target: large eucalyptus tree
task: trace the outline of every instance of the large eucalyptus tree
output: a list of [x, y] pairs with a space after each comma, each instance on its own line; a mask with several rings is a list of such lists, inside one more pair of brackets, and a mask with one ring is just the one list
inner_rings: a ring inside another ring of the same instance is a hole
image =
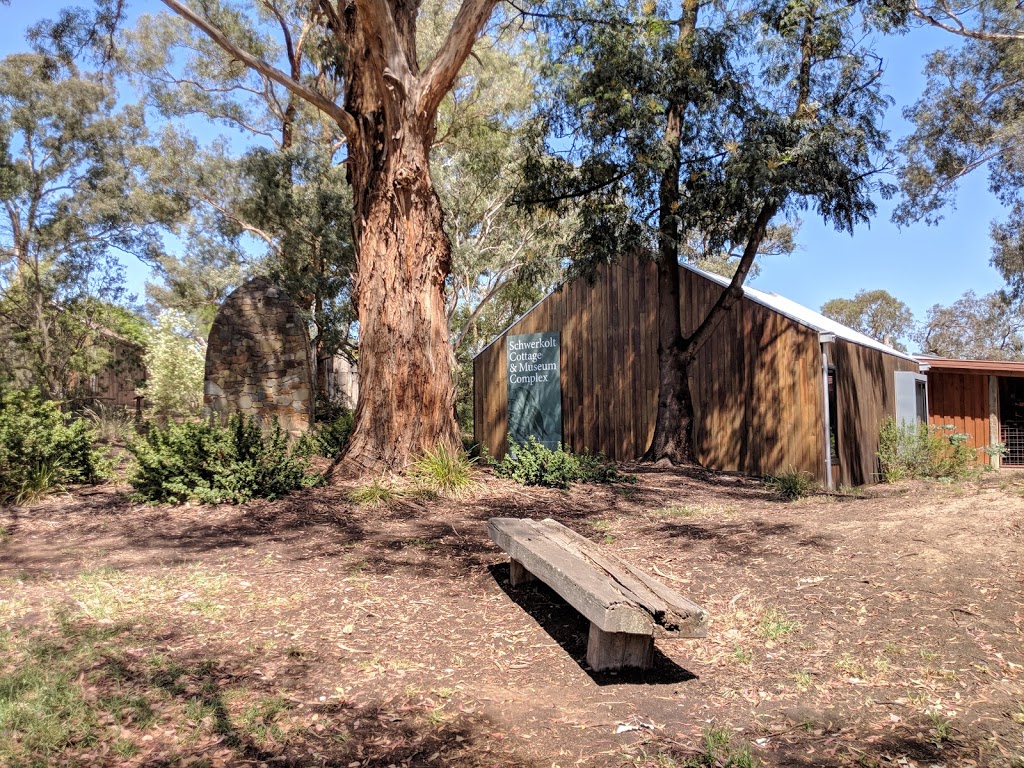
[[275, 0], [254, 3], [250, 12], [268, 14], [279, 21], [282, 43], [287, 49], [302, 42], [292, 34], [296, 28], [316, 29], [319, 51], [340, 74], [340, 92], [327, 91], [299, 71], [284, 72], [223, 30], [219, 18], [239, 11], [211, 2], [193, 6], [179, 0], [163, 0], [164, 4], [199, 29], [235, 59], [317, 109], [334, 124], [345, 143], [347, 176], [352, 189], [353, 230], [356, 249], [355, 299], [360, 337], [360, 396], [347, 461], [362, 470], [401, 467], [413, 456], [441, 444], [456, 445], [458, 438], [454, 415], [453, 359], [445, 309], [444, 285], [451, 268], [451, 245], [443, 225], [443, 212], [429, 172], [438, 109], [493, 11], [497, 0], [464, 0], [438, 48], [428, 52], [422, 67], [416, 38], [420, 2], [399, 0], [320, 0], [304, 3]]

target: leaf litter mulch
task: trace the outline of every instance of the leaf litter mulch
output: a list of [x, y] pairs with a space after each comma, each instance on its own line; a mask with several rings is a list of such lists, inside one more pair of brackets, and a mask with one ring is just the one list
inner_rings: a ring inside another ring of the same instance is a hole
[[[961, 485], [909, 484], [868, 488], [860, 495], [779, 502], [755, 481], [721, 474], [641, 468], [637, 485], [580, 487], [564, 492], [516, 486], [489, 476], [470, 501], [403, 501], [376, 510], [355, 507], [342, 487], [310, 490], [280, 501], [216, 507], [157, 507], [132, 504], [122, 488], [85, 489], [26, 508], [0, 510], [0, 764], [166, 766], [745, 766], [1024, 766], [1024, 476], [1002, 473]], [[655, 668], [648, 673], [594, 674], [585, 666], [586, 622], [542, 584], [511, 589], [506, 558], [486, 537], [485, 522], [491, 516], [554, 517], [702, 604], [712, 617], [707, 640], [658, 641]]]

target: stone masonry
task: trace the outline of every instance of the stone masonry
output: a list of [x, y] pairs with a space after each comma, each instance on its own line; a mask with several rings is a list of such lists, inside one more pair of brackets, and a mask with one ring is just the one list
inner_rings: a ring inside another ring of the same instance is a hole
[[313, 370], [308, 332], [296, 306], [287, 295], [265, 278], [256, 277], [241, 286], [229, 295], [219, 310], [212, 327], [207, 348], [205, 368], [204, 407], [224, 421], [230, 413], [239, 412], [255, 416], [266, 423], [276, 416], [285, 430], [295, 438], [309, 430], [313, 420]]

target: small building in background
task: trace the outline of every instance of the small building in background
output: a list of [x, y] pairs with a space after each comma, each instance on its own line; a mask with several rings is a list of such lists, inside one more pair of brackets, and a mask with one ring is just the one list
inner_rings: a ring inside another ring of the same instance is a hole
[[359, 386], [358, 365], [340, 354], [329, 357], [326, 373], [326, 390], [329, 401], [334, 404], [345, 407], [350, 410], [354, 410], [358, 402]]
[[[877, 482], [880, 427], [887, 415], [903, 421], [927, 419], [927, 385], [917, 360], [781, 296], [747, 287], [741, 300], [726, 315], [689, 370], [695, 416], [696, 459], [705, 467], [755, 476], [776, 475], [794, 469], [807, 472], [831, 487]], [[583, 278], [559, 287], [512, 325], [474, 358], [474, 439], [493, 456], [504, 456], [508, 434], [520, 439], [540, 424], [546, 442], [557, 437], [568, 450], [599, 452], [618, 461], [636, 460], [648, 449], [653, 435], [658, 397], [657, 276], [653, 262], [632, 260], [601, 269], [593, 284]], [[723, 277], [690, 267], [681, 269], [680, 306], [684, 334], [692, 333], [729, 282]]]
[[[927, 373], [929, 394], [928, 407], [930, 424], [936, 427], [951, 426], [955, 432], [968, 435], [972, 446], [979, 449], [979, 461], [990, 462], [993, 467], [1024, 467], [1024, 362], [949, 359], [922, 356], [917, 358]], [[1001, 443], [1005, 448], [1005, 454], [1001, 457], [995, 447]]]
[[109, 355], [109, 359], [98, 372], [90, 375], [76, 375], [71, 379], [69, 390], [76, 407], [82, 406], [127, 409], [141, 414], [143, 399], [136, 391], [145, 384], [147, 373], [144, 363], [145, 348], [140, 344], [119, 335], [107, 329], [100, 329], [94, 344], [104, 348]]

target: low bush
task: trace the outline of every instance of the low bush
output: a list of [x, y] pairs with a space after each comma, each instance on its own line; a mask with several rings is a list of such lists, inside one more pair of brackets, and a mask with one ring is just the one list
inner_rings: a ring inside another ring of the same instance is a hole
[[34, 390], [26, 391], [0, 391], [0, 502], [24, 503], [73, 483], [94, 483], [104, 478], [110, 469], [105, 452], [94, 447], [96, 434], [89, 424], [62, 411], [58, 403], [42, 399]]
[[474, 470], [475, 458], [471, 458], [464, 452], [439, 445], [436, 449], [425, 454], [413, 462], [408, 473], [409, 479], [420, 488], [446, 498], [464, 498], [476, 485]]
[[308, 461], [297, 448], [290, 448], [288, 438], [276, 420], [264, 431], [254, 418], [233, 414], [224, 428], [212, 422], [190, 422], [151, 427], [145, 436], [138, 439], [128, 447], [134, 458], [128, 478], [137, 500], [156, 502], [244, 503], [254, 498], [276, 499], [298, 488], [315, 486], [322, 478], [310, 469]]
[[889, 416], [881, 426], [878, 456], [881, 476], [884, 482], [897, 482], [901, 480], [927, 478], [961, 480], [976, 472], [976, 450], [968, 444], [969, 435], [954, 432], [953, 427], [935, 427], [923, 423], [911, 424], [901, 424]]
[[331, 409], [323, 421], [319, 420], [313, 432], [313, 446], [316, 453], [321, 456], [333, 459], [340, 455], [346, 447], [354, 425], [354, 412], [346, 408]]
[[813, 476], [808, 472], [799, 470], [791, 466], [784, 472], [778, 475], [765, 478], [765, 484], [768, 489], [784, 500], [791, 501], [806, 497], [818, 488]]
[[614, 464], [602, 456], [586, 453], [577, 455], [563, 450], [560, 443], [551, 451], [531, 436], [526, 443], [520, 444], [510, 440], [505, 457], [494, 465], [495, 473], [500, 477], [511, 479], [521, 484], [568, 489], [573, 482], [592, 483], [636, 482], [636, 476], [621, 474]]

